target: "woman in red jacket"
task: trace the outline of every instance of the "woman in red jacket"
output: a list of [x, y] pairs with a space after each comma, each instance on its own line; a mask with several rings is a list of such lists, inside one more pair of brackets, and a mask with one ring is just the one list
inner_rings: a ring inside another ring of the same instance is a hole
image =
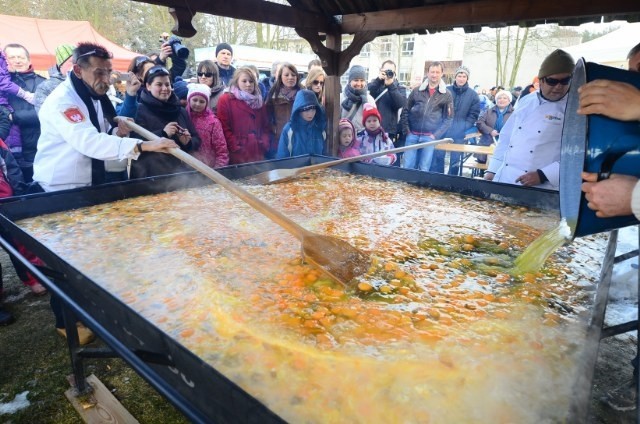
[[270, 138], [270, 127], [266, 109], [254, 75], [248, 67], [239, 67], [235, 72], [230, 84], [229, 91], [220, 98], [217, 109], [217, 115], [222, 125], [229, 152], [229, 164], [238, 164], [265, 160], [265, 154], [269, 148]]

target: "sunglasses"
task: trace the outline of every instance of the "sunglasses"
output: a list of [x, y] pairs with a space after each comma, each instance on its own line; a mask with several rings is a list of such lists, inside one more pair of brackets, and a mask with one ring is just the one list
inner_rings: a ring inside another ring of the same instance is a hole
[[559, 79], [547, 77], [544, 78], [545, 83], [550, 86], [555, 86], [559, 84], [563, 85], [567, 85], [571, 82], [572, 76], [568, 76], [568, 77], [561, 79]]
[[152, 62], [150, 58], [147, 56], [139, 56], [135, 58], [135, 63], [134, 61], [135, 68], [139, 68], [140, 66], [141, 65], [146, 62]]
[[76, 61], [81, 58], [89, 56], [95, 56], [101, 58], [106, 58], [111, 59], [113, 58], [113, 54], [103, 49], [95, 49], [77, 56]]
[[313, 86], [314, 85], [318, 85], [323, 86], [325, 84], [324, 81], [321, 81], [316, 80], [312, 81]]
[[168, 70], [164, 67], [160, 65], [156, 65], [152, 67], [145, 73], [144, 80], [145, 83], [150, 82], [151, 79], [155, 76], [159, 74], [162, 76], [163, 75], [170, 75]]
[[214, 74], [211, 72], [200, 72], [196, 74], [198, 75], [196, 76], [201, 77], [212, 78]]

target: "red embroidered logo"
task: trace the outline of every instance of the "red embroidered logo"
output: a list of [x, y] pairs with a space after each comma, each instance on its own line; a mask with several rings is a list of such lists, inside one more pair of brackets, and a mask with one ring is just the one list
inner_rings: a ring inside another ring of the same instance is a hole
[[74, 106], [67, 109], [63, 112], [63, 114], [68, 121], [72, 123], [80, 123], [84, 121], [85, 117], [82, 112], [78, 107]]

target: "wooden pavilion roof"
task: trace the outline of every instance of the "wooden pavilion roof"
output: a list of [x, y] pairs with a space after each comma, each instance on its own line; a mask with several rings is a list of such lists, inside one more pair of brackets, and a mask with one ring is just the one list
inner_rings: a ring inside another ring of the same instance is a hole
[[[484, 26], [497, 27], [515, 25], [526, 27], [549, 23], [556, 23], [567, 26], [591, 22], [622, 20], [633, 22], [640, 21], [640, 0], [605, 0], [595, 1], [573, 0], [554, 0], [550, 1], [532, 0], [286, 0], [285, 4], [264, 0], [134, 0], [168, 7], [176, 23], [172, 31], [178, 35], [189, 37], [197, 33], [190, 20], [197, 12], [294, 28], [299, 35], [309, 42], [314, 52], [319, 56], [328, 75], [325, 87], [327, 99], [328, 128], [330, 135], [340, 113], [336, 95], [340, 93], [339, 76], [346, 71], [352, 58], [356, 56], [364, 45], [381, 35], [446, 31], [455, 28], [462, 28], [467, 32], [478, 32]], [[354, 34], [352, 41], [345, 50], [341, 52], [341, 38], [342, 34]], [[338, 150], [335, 141], [330, 141], [330, 150]]]

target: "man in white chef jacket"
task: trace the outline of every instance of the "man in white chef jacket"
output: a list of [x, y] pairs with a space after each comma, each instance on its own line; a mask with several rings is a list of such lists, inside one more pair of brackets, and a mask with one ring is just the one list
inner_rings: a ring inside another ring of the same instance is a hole
[[44, 102], [39, 113], [41, 132], [35, 157], [33, 179], [39, 186], [34, 191], [41, 189], [47, 192], [100, 184], [106, 182], [105, 161], [121, 161], [127, 159], [136, 159], [141, 151], [165, 151], [177, 147], [174, 141], [164, 138], [153, 141], [142, 142], [138, 139], [128, 138], [129, 130], [122, 124], [118, 125], [114, 124], [115, 111], [106, 93], [109, 89], [112, 70], [112, 54], [100, 45], [92, 43], [80, 43], [73, 52], [73, 68], [68, 78], [55, 89]]
[[559, 184], [559, 165], [561, 150], [561, 138], [569, 88], [575, 63], [572, 57], [559, 48], [546, 57], [542, 63], [538, 75], [540, 82], [540, 90], [521, 99], [514, 113], [504, 126], [500, 134], [500, 138], [485, 174], [485, 180], [558, 190]]

